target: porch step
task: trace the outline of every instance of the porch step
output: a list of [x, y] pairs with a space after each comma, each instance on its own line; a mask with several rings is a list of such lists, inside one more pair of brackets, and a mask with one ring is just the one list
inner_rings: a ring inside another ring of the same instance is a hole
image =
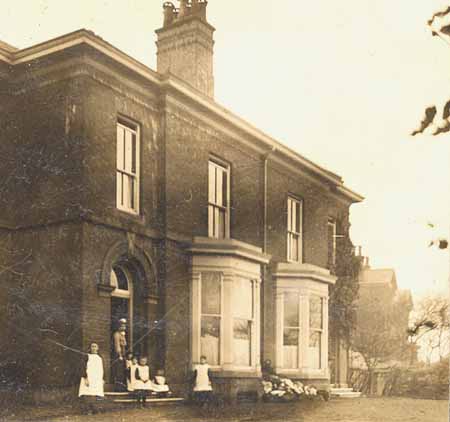
[[356, 392], [351, 388], [331, 388], [330, 392], [331, 396], [331, 397], [338, 398], [357, 398], [361, 397], [362, 393], [360, 392]]
[[[132, 393], [126, 392], [105, 392], [105, 398], [109, 401], [115, 403], [120, 403], [125, 404], [132, 403], [136, 403], [136, 399]], [[149, 405], [156, 404], [180, 404], [184, 402], [184, 399], [180, 397], [176, 397], [172, 396], [168, 397], [159, 397], [155, 395], [151, 395], [145, 400]]]

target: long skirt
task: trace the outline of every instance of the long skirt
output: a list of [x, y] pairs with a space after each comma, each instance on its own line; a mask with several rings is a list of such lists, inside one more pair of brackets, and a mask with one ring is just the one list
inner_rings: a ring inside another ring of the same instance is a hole
[[116, 355], [113, 359], [111, 370], [112, 368], [112, 376], [114, 385], [116, 391], [127, 391], [127, 387], [126, 370], [125, 360], [120, 360]]

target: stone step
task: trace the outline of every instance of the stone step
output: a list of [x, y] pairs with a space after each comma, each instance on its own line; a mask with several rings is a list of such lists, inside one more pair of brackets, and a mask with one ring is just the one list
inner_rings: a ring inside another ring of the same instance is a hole
[[[116, 403], [136, 403], [136, 399], [132, 393], [126, 392], [105, 392], [105, 397], [108, 401]], [[146, 400], [149, 404], [156, 404], [183, 403], [184, 399], [180, 397], [168, 396], [170, 397], [160, 397], [156, 394], [150, 394]]]
[[[181, 398], [175, 397], [172, 397], [168, 398], [150, 398], [146, 400], [147, 403], [152, 404], [156, 404], [183, 403], [185, 399]], [[112, 400], [116, 403], [136, 403], [136, 399], [134, 398], [116, 398]]]
[[338, 388], [331, 388], [330, 391], [332, 393], [341, 393], [351, 392], [355, 391], [351, 388], [348, 388], [340, 387]]
[[362, 393], [360, 392], [356, 392], [352, 391], [350, 392], [341, 392], [335, 393], [331, 392], [331, 397], [336, 398], [357, 398], [361, 397]]

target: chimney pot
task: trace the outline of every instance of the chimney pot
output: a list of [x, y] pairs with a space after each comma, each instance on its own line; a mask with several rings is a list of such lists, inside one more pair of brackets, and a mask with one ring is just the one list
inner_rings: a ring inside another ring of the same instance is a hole
[[178, 16], [180, 18], [182, 18], [188, 15], [189, 13], [189, 5], [188, 0], [180, 0], [180, 6]]
[[174, 20], [176, 16], [175, 11], [175, 7], [173, 3], [169, 2], [165, 2], [163, 5], [164, 15], [164, 21], [163, 26], [165, 27], [171, 24]]

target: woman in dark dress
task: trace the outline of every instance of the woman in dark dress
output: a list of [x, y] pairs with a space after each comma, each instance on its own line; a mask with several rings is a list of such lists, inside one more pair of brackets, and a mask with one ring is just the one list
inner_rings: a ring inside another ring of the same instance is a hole
[[116, 391], [127, 391], [126, 362], [126, 357], [127, 345], [126, 334], [127, 322], [124, 318], [119, 321], [119, 326], [117, 330], [113, 333], [113, 337], [112, 341], [113, 345], [112, 364], [112, 375], [115, 388]]

